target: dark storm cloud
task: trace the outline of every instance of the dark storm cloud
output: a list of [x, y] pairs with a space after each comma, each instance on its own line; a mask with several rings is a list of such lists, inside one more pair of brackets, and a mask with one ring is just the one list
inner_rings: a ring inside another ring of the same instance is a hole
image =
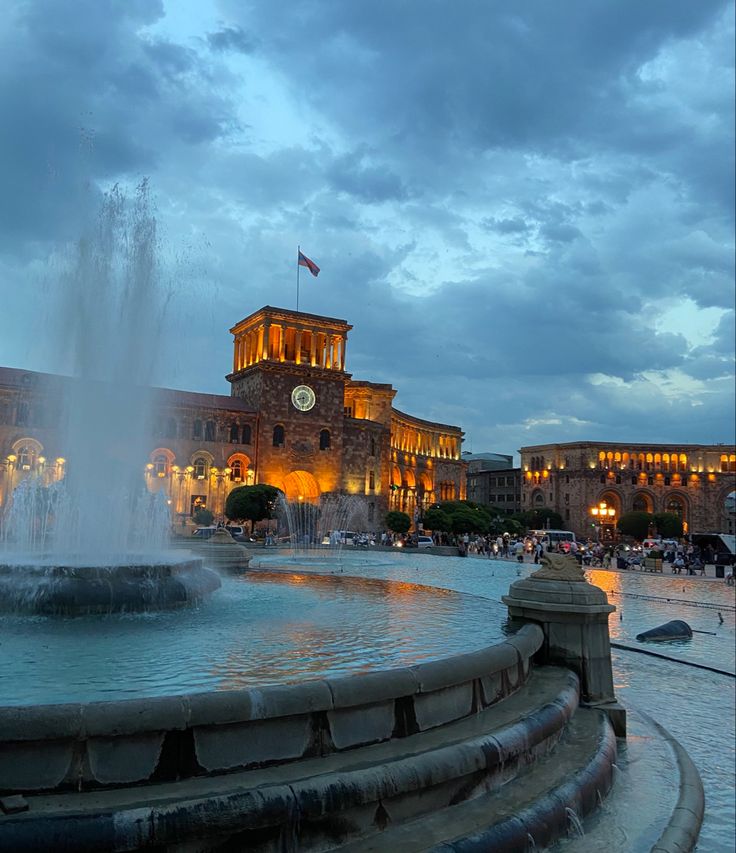
[[0, 137], [0, 182], [6, 188], [0, 214], [0, 230], [8, 246], [21, 250], [24, 240], [63, 239], [79, 234], [78, 211], [85, 207], [84, 198], [95, 181], [110, 181], [121, 175], [154, 172], [163, 157], [171, 158], [179, 147], [207, 143], [226, 134], [232, 117], [205, 65], [191, 49], [146, 34], [145, 29], [163, 16], [162, 3], [109, 0], [79, 0], [70, 15], [70, 4], [57, 0], [50, 2], [26, 2], [11, 9], [0, 43], [3, 58], [0, 82], [0, 107], [9, 131]]
[[[323, 269], [318, 281], [303, 280], [300, 308], [353, 321], [347, 366], [358, 378], [395, 383], [398, 406], [420, 416], [463, 425], [477, 449], [514, 450], [522, 444], [565, 439], [706, 440], [704, 422], [726, 441], [733, 422], [733, 189], [733, 27], [731, 6], [720, 0], [672, 3], [664, 0], [570, 0], [562, 5], [539, 0], [513, 5], [469, 0], [456, 8], [435, 0], [416, 5], [377, 0], [369, 4], [314, 0], [288, 15], [267, 0], [219, 0], [214, 21], [187, 37], [167, 26], [164, 4], [146, 0], [80, 0], [70, 16], [68, 2], [31, 0], [16, 5], [1, 41], [0, 104], [9, 130], [0, 137], [0, 178], [6, 191], [0, 215], [0, 264], [14, 295], [27, 281], [14, 265], [40, 256], [39, 244], [77, 237], [85, 198], [116, 179], [132, 182], [149, 173], [168, 234], [197, 259], [189, 273], [178, 277], [170, 383], [223, 392], [231, 322], [265, 303], [294, 307], [294, 256], [297, 242]], [[721, 318], [707, 343], [699, 326], [696, 347], [676, 306], [694, 306]], [[196, 350], [209, 356], [182, 362], [175, 343], [197, 315]]]
[[218, 51], [234, 51], [239, 53], [248, 54], [252, 53], [256, 46], [256, 41], [240, 28], [231, 26], [225, 27], [216, 32], [208, 33], [206, 37], [207, 42], [211, 49]]

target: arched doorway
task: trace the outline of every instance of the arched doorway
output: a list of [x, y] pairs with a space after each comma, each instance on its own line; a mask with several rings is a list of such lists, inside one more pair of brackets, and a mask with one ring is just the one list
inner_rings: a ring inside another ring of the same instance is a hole
[[664, 511], [678, 516], [682, 520], [684, 534], [688, 533], [687, 504], [686, 499], [681, 494], [673, 493], [666, 497], [664, 504]]
[[632, 507], [633, 511], [639, 512], [654, 513], [654, 506], [652, 497], [647, 492], [638, 492], [633, 496]]
[[299, 501], [313, 503], [318, 502], [321, 492], [318, 482], [312, 474], [306, 471], [300, 470], [290, 472], [283, 481], [283, 489], [287, 502], [294, 502]]

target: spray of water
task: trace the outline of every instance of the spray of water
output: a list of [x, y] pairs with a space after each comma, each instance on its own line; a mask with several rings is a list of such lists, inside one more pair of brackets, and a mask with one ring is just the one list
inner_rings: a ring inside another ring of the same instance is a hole
[[73, 378], [62, 383], [58, 432], [66, 463], [66, 478], [47, 490], [40, 481], [25, 481], [15, 492], [2, 528], [9, 544], [22, 551], [43, 549], [48, 556], [68, 564], [76, 561], [106, 564], [136, 552], [161, 549], [165, 543], [169, 521], [167, 502], [145, 492], [143, 472], [150, 446], [152, 403], [150, 384], [159, 353], [159, 334], [164, 308], [157, 258], [156, 221], [150, 200], [148, 183], [142, 182], [131, 200], [117, 185], [104, 195], [99, 216], [79, 243], [70, 271], [61, 280], [48, 343], [58, 355], [58, 364], [68, 366]]

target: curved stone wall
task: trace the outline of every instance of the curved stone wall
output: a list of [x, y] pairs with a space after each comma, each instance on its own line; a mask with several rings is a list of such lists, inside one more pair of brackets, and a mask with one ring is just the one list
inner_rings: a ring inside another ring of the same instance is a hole
[[514, 693], [527, 681], [531, 659], [543, 643], [543, 632], [537, 625], [527, 625], [505, 642], [471, 653], [387, 671], [288, 685], [117, 702], [0, 708], [0, 790], [19, 793], [58, 790], [82, 790], [216, 774], [333, 753], [416, 734], [473, 715]]

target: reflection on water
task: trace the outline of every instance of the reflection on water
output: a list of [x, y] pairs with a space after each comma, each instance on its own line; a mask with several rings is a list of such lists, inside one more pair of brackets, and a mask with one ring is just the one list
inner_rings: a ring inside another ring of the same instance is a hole
[[106, 700], [280, 683], [401, 666], [480, 648], [501, 639], [505, 608], [486, 600], [409, 583], [345, 577], [323, 577], [294, 573], [254, 573], [223, 579], [223, 588], [195, 609], [164, 613], [52, 619], [40, 617], [0, 616], [0, 703], [12, 705]]
[[[644, 710], [661, 723], [683, 744], [702, 774], [706, 799], [706, 813], [697, 850], [710, 852], [733, 850], [736, 804], [734, 800], [734, 765], [736, 681], [732, 678], [661, 659], [613, 649], [612, 656], [617, 695], [626, 705]], [[588, 579], [605, 590], [618, 610], [608, 619], [612, 637], [637, 647], [636, 633], [675, 618], [682, 618], [696, 630], [714, 631], [714, 635], [697, 633], [690, 641], [658, 644], [653, 649], [672, 657], [733, 671], [735, 642], [734, 615], [734, 590], [722, 582], [692, 578], [644, 575], [590, 570]], [[515, 563], [482, 559], [447, 558], [424, 555], [375, 553], [361, 562], [360, 574], [415, 581], [487, 597], [498, 602], [518, 575], [526, 576], [537, 567], [530, 564], [519, 567]], [[622, 786], [631, 785], [635, 795], [627, 799], [645, 833], [647, 815], [657, 827], [656, 814], [664, 814], [667, 777], [662, 780], [665, 789], [655, 792], [640, 787], [630, 765], [652, 759], [634, 736], [628, 748], [629, 766], [619, 779]], [[633, 817], [628, 817], [623, 804], [621, 839], [603, 838], [598, 847], [582, 838], [574, 850], [648, 850], [651, 846], [636, 847], [628, 833]], [[657, 835], [645, 837], [652, 844]], [[616, 809], [613, 799], [609, 808]]]

